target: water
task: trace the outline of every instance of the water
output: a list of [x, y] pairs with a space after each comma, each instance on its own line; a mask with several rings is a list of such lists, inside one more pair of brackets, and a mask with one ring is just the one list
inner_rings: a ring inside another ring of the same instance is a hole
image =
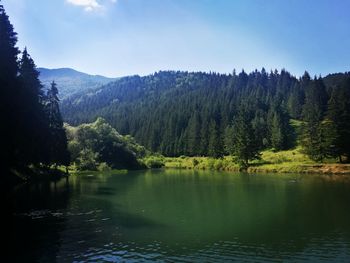
[[63, 180], [55, 184], [30, 185], [19, 188], [16, 193], [15, 236], [15, 247], [17, 251], [13, 256], [13, 261], [24, 262], [211, 262], [243, 261], [250, 262], [350, 262], [350, 181], [345, 177], [336, 176], [266, 175], [253, 175], [216, 172], [200, 172], [184, 170], [154, 170], [148, 171], [131, 172], [124, 174], [102, 173], [88, 174], [71, 177], [68, 184]]

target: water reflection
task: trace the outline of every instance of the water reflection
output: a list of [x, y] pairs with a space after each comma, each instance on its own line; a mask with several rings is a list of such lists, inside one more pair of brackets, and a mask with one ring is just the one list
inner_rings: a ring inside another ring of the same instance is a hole
[[350, 258], [350, 212], [349, 208], [350, 194], [350, 185], [347, 177], [314, 176], [300, 175], [254, 175], [182, 170], [155, 170], [122, 174], [87, 174], [71, 178], [68, 184], [63, 181], [56, 184], [26, 186], [17, 192], [15, 221], [16, 227], [16, 247], [22, 252], [15, 256], [19, 259], [28, 258], [43, 262], [85, 260], [98, 261], [143, 260], [194, 261], [201, 262], [205, 259], [211, 261], [244, 260], [265, 261], [342, 261]]

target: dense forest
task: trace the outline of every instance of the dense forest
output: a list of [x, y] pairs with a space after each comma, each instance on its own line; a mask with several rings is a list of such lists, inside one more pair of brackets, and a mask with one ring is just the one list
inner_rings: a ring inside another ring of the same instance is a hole
[[[134, 76], [121, 78], [95, 89], [87, 89], [67, 97], [60, 102], [57, 84], [53, 81], [48, 88], [44, 88], [39, 78], [39, 72], [26, 47], [22, 52], [16, 47], [17, 36], [2, 5], [0, 5], [0, 54], [1, 120], [5, 124], [2, 130], [4, 141], [6, 175], [21, 173], [28, 177], [28, 169], [48, 169], [62, 165], [69, 166], [71, 161], [81, 169], [118, 168], [137, 168], [145, 167], [137, 161], [147, 153], [158, 153], [168, 156], [207, 156], [218, 158], [231, 154], [242, 167], [247, 167], [250, 160], [258, 159], [262, 150], [269, 149], [276, 151], [286, 150], [299, 145], [303, 145], [303, 150], [312, 160], [320, 162], [328, 158], [335, 158], [342, 162], [348, 162], [350, 158], [350, 72], [333, 74], [324, 77], [311, 77], [307, 71], [299, 79], [285, 70], [267, 72], [264, 68], [247, 73], [243, 70], [239, 73], [225, 74], [197, 72], [169, 71], [161, 71], [144, 77]], [[63, 121], [68, 123], [64, 128]]]
[[[302, 144], [306, 153], [314, 160], [321, 161], [325, 158], [334, 157], [344, 162], [350, 155], [350, 73], [331, 74], [326, 77], [311, 77], [306, 71], [301, 78], [297, 78], [285, 70], [268, 72], [263, 69], [248, 74], [243, 71], [239, 73], [223, 74], [197, 72], [163, 71], [144, 77], [136, 76], [126, 77], [110, 83], [96, 90], [74, 95], [62, 102], [62, 111], [65, 121], [74, 125], [92, 121], [101, 116], [122, 134], [131, 134], [140, 143], [152, 151], [161, 153], [167, 156], [205, 156], [220, 157], [226, 154], [238, 155], [244, 166], [247, 160], [257, 158], [260, 150], [269, 148], [277, 151], [293, 147], [298, 143]], [[301, 135], [297, 138], [291, 120], [300, 124], [302, 131]]]
[[44, 91], [43, 87], [39, 79], [39, 75], [34, 62], [25, 47], [22, 54], [16, 46], [17, 40], [17, 36], [2, 5], [0, 5], [0, 86], [1, 90], [0, 105], [0, 113], [2, 125], [2, 148], [5, 153], [4, 166], [4, 185], [11, 183], [18, 177], [14, 176], [19, 174], [23, 177], [28, 177], [33, 169], [48, 170], [50, 166], [69, 165], [70, 161], [69, 153], [67, 147], [67, 140], [59, 107], [58, 90], [54, 81], [48, 90]]

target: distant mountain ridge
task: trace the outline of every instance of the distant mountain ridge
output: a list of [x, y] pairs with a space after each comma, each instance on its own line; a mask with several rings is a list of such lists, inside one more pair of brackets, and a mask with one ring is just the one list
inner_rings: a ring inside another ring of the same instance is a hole
[[40, 73], [40, 79], [42, 83], [45, 87], [49, 87], [49, 86], [52, 81], [56, 82], [59, 90], [60, 98], [64, 99], [78, 92], [92, 90], [97, 88], [117, 79], [118, 78], [109, 78], [104, 76], [98, 75], [91, 75], [69, 68], [47, 69], [49, 68], [37, 68]]

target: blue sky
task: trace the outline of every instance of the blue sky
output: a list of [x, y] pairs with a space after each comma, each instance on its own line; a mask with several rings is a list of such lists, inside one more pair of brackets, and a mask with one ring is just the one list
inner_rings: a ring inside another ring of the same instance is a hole
[[285, 68], [297, 76], [307, 70], [313, 75], [350, 71], [350, 0], [309, 0], [179, 0], [16, 0], [1, 0], [19, 36], [18, 46], [22, 48], [26, 46], [38, 66], [51, 68], [70, 67], [84, 72], [116, 77], [136, 74], [145, 75], [160, 70], [212, 71], [226, 73], [230, 73], [233, 69], [250, 71], [264, 67], [268, 70]]

